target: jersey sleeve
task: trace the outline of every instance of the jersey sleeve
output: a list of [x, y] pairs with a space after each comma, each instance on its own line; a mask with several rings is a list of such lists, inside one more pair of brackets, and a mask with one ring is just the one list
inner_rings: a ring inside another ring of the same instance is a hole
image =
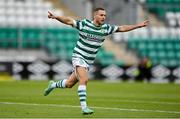
[[81, 30], [84, 25], [84, 21], [86, 20], [73, 20], [73, 27], [79, 30]]
[[108, 35], [109, 35], [117, 31], [119, 26], [113, 25], [109, 25], [108, 23]]

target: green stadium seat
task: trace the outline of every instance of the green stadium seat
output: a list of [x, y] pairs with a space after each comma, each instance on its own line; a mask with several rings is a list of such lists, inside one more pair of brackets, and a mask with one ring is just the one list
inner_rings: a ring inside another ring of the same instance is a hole
[[[73, 48], [74, 48], [79, 37], [77, 30], [73, 29], [69, 29], [49, 28], [45, 29], [37, 28], [19, 28], [21, 29], [13, 28], [0, 28], [0, 47], [3, 48], [19, 48], [17, 47], [26, 48], [41, 48], [41, 47], [45, 48], [46, 51], [48, 51], [49, 55], [56, 58], [61, 58], [70, 60], [72, 58]], [[112, 63], [115, 63], [120, 65], [124, 64], [124, 61], [116, 61], [114, 57], [114, 54], [106, 51], [102, 48], [101, 48], [98, 54], [98, 58], [101, 64], [102, 63], [104, 65], [108, 65]], [[136, 40], [135, 43], [136, 45]]]
[[148, 50], [142, 50], [140, 51], [139, 52], [140, 56], [142, 57], [146, 57], [148, 54]]
[[43, 38], [43, 29], [37, 28], [23, 28], [22, 31], [22, 47], [25, 48], [40, 48], [41, 45], [43, 41], [42, 42]]
[[176, 58], [176, 56], [175, 52], [171, 50], [172, 51], [168, 51], [166, 52], [167, 54], [167, 58], [171, 59]]
[[158, 61], [161, 61], [157, 58], [151, 58], [151, 62], [152, 61], [154, 65], [157, 65], [161, 63]]
[[180, 50], [180, 42], [175, 42], [174, 45], [174, 47], [176, 50]]
[[178, 61], [176, 59], [172, 59], [170, 60], [169, 61], [169, 66], [177, 66], [178, 65]]
[[147, 47], [148, 50], [152, 50], [156, 48], [155, 47], [156, 44], [152, 41], [153, 42], [148, 42]]
[[158, 17], [162, 20], [165, 21], [165, 16], [167, 12], [180, 12], [180, 8], [177, 6], [180, 4], [180, 0], [147, 0], [146, 3], [147, 3], [147, 7], [149, 11], [150, 12], [158, 15], [156, 16]]
[[115, 61], [113, 53], [109, 52], [104, 52], [103, 55], [100, 60], [103, 65], [106, 65], [113, 64]]
[[160, 57], [158, 58], [162, 59], [166, 58], [166, 54], [167, 55], [165, 51], [163, 50], [162, 50], [158, 52], [158, 56], [156, 57]]
[[17, 42], [18, 38], [18, 29], [16, 28], [0, 28], [0, 47], [7, 48], [17, 48], [18, 46]]
[[149, 51], [149, 52], [148, 56], [152, 58], [154, 58], [158, 56], [157, 51], [153, 50]]
[[119, 60], [115, 61], [115, 64], [119, 66], [124, 66], [125, 65], [125, 61], [123, 60]]
[[162, 42], [158, 42], [156, 45], [156, 49], [162, 51], [160, 50], [164, 50], [164, 44]]
[[160, 60], [160, 64], [167, 66], [169, 66], [169, 60], [163, 59], [164, 60]]
[[167, 66], [171, 66], [180, 65], [179, 63], [180, 55], [180, 40], [178, 39], [160, 39], [162, 40], [156, 39], [148, 39], [144, 40], [140, 39], [136, 39], [136, 41], [132, 41], [135, 39], [129, 39], [127, 43], [128, 43], [128, 48], [132, 49], [134, 51], [136, 49], [138, 49], [137, 55], [141, 57], [149, 57], [152, 61], [153, 64], [162, 64]]
[[145, 50], [146, 48], [146, 43], [142, 41], [142, 42], [139, 43], [138, 48], [140, 50]]
[[180, 59], [180, 50], [176, 52], [176, 58], [179, 59]]

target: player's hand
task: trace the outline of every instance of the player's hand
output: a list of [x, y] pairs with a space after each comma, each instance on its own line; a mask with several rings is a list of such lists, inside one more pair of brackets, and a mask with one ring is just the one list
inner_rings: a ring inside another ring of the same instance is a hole
[[56, 16], [52, 14], [52, 13], [48, 11], [48, 18], [55, 19], [56, 17]]
[[138, 24], [139, 27], [145, 27], [149, 25], [149, 21], [147, 20], [144, 21]]

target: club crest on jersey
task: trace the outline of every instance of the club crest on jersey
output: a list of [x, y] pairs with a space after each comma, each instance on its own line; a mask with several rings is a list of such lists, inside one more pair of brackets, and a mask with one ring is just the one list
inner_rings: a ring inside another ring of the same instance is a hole
[[100, 33], [104, 33], [102, 34], [106, 33], [106, 30], [104, 29], [99, 30], [102, 32]]

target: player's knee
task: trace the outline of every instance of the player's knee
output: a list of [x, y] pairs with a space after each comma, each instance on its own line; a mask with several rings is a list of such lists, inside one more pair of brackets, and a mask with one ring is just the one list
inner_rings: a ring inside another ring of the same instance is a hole
[[67, 88], [72, 88], [74, 86], [72, 85], [68, 85]]
[[75, 85], [74, 84], [69, 82], [69, 83], [66, 84], [66, 88], [71, 88]]
[[86, 79], [80, 79], [80, 84], [85, 84], [86, 85], [88, 81], [88, 79], [84, 78]]

